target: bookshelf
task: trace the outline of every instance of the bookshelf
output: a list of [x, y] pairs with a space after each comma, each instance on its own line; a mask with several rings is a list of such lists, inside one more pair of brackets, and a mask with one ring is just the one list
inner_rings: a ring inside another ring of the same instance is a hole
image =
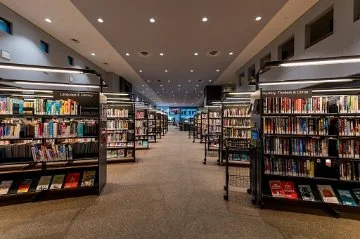
[[106, 103], [106, 97], [97, 92], [56, 90], [46, 89], [46, 96], [44, 90], [30, 89], [11, 87], [11, 91], [7, 91], [2, 87], [0, 91], [1, 95], [0, 100], [0, 179], [0, 204], [9, 204], [37, 200], [59, 198], [96, 194], [100, 194], [106, 183], [106, 142], [99, 139], [106, 139], [106, 115], [104, 110]]
[[336, 209], [347, 207], [358, 208], [360, 196], [358, 189], [360, 185], [360, 139], [358, 119], [360, 102], [357, 94], [351, 95], [350, 91], [343, 95], [314, 95], [311, 90], [295, 90], [291, 91], [262, 91], [262, 133], [263, 137], [262, 148], [262, 202], [275, 201], [317, 205], [324, 205], [338, 215]]
[[167, 114], [164, 112], [162, 112], [161, 115], [161, 131], [163, 136], [165, 136], [165, 135], [167, 132]]
[[162, 126], [163, 128], [162, 121], [162, 112], [158, 111], [157, 110], [155, 114], [156, 124], [155, 122], [156, 128], [155, 126], [156, 131], [156, 135], [158, 139], [161, 139], [162, 135]]
[[208, 116], [207, 112], [203, 112], [203, 110], [200, 115], [201, 119], [201, 130], [200, 143], [205, 143], [205, 138], [208, 133]]
[[157, 141], [156, 123], [156, 111], [152, 109], [149, 109], [148, 112], [148, 135], [149, 143], [156, 143]]
[[197, 113], [195, 116], [195, 136], [193, 140], [194, 143], [196, 139], [201, 139], [201, 128], [202, 130], [201, 124], [202, 120], [201, 119], [201, 113]]
[[208, 151], [220, 151], [220, 145], [221, 125], [222, 118], [221, 115], [221, 106], [214, 106], [208, 108], [207, 119], [207, 124], [208, 140], [207, 138], [208, 146]]
[[228, 155], [225, 156], [228, 157], [228, 164], [232, 166], [239, 166], [250, 167], [250, 156], [249, 152], [251, 136], [251, 116], [248, 114], [249, 104], [243, 103], [226, 103], [222, 105], [222, 136], [221, 136], [223, 145], [221, 155], [220, 164], [223, 164], [223, 159], [226, 153], [225, 144], [228, 149]]
[[149, 149], [149, 138], [148, 131], [149, 133], [148, 126], [148, 110], [144, 108], [136, 108], [135, 127], [135, 142], [136, 150], [139, 149]]
[[107, 104], [107, 162], [135, 162], [135, 104], [132, 102], [113, 102]]

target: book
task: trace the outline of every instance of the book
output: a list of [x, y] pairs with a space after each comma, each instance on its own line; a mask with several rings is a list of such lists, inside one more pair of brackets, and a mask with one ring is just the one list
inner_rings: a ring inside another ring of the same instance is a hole
[[353, 206], [357, 206], [357, 205], [354, 199], [351, 194], [350, 190], [337, 189], [338, 194], [340, 197], [341, 201], [343, 205]]
[[360, 188], [357, 188], [352, 190], [355, 196], [359, 203], [360, 201]]
[[81, 183], [81, 187], [84, 187], [93, 186], [95, 182], [95, 177], [96, 171], [84, 171]]
[[1, 181], [0, 186], [0, 195], [3, 195], [8, 194], [10, 188], [13, 182], [12, 180], [3, 180], [5, 181]]
[[271, 180], [273, 181], [269, 181], [271, 193], [273, 197], [285, 197], [285, 195], [284, 191], [282, 187], [282, 184], [280, 180]]
[[310, 185], [298, 185], [299, 190], [302, 198], [302, 200], [307, 201], [315, 201], [314, 194], [313, 196], [312, 190]]
[[32, 180], [33, 179], [24, 179], [20, 184], [18, 188], [17, 193], [27, 193], [29, 191]]
[[80, 173], [78, 172], [75, 173], [71, 172], [72, 173], [68, 173], [65, 181], [64, 188], [77, 188], [80, 178]]
[[59, 175], [54, 175], [51, 183], [50, 189], [61, 189], [62, 187], [65, 176], [66, 175], [63, 174]]
[[293, 182], [291, 181], [281, 181], [282, 188], [284, 192], [285, 197], [289, 199], [298, 199], [298, 196]]
[[339, 204], [339, 202], [331, 186], [332, 185], [317, 185], [319, 191], [323, 201], [324, 202], [328, 203]]
[[39, 191], [48, 190], [49, 188], [52, 176], [41, 176], [37, 186], [36, 189], [36, 191]]

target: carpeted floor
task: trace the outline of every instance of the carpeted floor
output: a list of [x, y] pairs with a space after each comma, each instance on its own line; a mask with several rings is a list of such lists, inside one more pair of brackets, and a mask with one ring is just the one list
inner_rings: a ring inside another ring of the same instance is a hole
[[175, 129], [171, 130], [159, 143], [151, 145], [151, 150], [145, 151], [137, 151], [138, 162], [134, 164], [112, 164], [108, 166], [108, 183], [100, 197], [93, 196], [41, 202], [10, 206], [0, 207], [0, 238], [129, 238], [285, 238], [360, 238], [360, 225], [359, 221], [306, 214], [257, 209], [251, 205], [249, 196], [245, 193], [237, 192], [231, 193], [229, 202], [223, 201], [224, 169], [216, 165], [215, 159], [209, 159], [207, 165], [202, 165], [203, 155], [203, 145], [188, 139], [186, 132], [180, 132]]

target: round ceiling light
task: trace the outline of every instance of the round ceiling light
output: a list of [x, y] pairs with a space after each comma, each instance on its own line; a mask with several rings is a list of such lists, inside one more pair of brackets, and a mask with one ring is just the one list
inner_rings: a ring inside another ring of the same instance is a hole
[[198, 56], [198, 53], [196, 52], [193, 54], [196, 56]]
[[262, 18], [263, 17], [257, 16], [255, 19], [256, 21], [260, 21]]
[[126, 53], [126, 56], [130, 56], [130, 53]]
[[164, 56], [164, 53], [160, 53], [160, 56]]
[[99, 18], [96, 20], [100, 23], [103, 23], [105, 21], [101, 18]]
[[231, 52], [230, 51], [229, 55], [233, 55], [235, 53]]
[[45, 18], [45, 21], [49, 23], [52, 23], [52, 20], [48, 18]]
[[208, 18], [207, 17], [203, 17], [202, 20], [202, 22], [207, 22], [208, 20]]
[[153, 18], [151, 18], [149, 19], [150, 23], [155, 23], [157, 21]]

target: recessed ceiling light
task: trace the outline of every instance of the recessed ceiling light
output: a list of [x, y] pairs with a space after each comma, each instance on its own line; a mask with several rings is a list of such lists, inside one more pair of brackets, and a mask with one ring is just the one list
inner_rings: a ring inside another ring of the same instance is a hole
[[191, 80], [188, 80], [188, 82], [191, 82]]
[[155, 23], [155, 19], [154, 18], [150, 18], [149, 20], [151, 23]]
[[198, 53], [196, 52], [193, 54], [196, 56], [198, 56]]
[[164, 56], [164, 53], [160, 53], [160, 56]]
[[144, 87], [146, 85], [141, 85]]
[[179, 84], [178, 86], [180, 87], [182, 85]]
[[168, 80], [169, 83], [172, 81]]
[[200, 85], [197, 84], [196, 86], [198, 87]]
[[142, 72], [141, 68], [139, 71], [140, 72]]
[[216, 72], [219, 72], [221, 70], [217, 69]]
[[147, 80], [147, 82], [150, 82], [150, 80]]
[[91, 53], [92, 57], [93, 56], [97, 55], [95, 53]]
[[194, 72], [193, 68], [192, 70], [191, 68], [190, 72]]
[[165, 72], [168, 72], [167, 68], [166, 70], [165, 68]]
[[208, 81], [211, 82], [211, 80]]
[[103, 23], [104, 22], [102, 18], [98, 18], [97, 20], [99, 23]]
[[235, 53], [231, 52], [230, 51], [229, 55], [233, 55]]
[[254, 19], [257, 21], [259, 21], [263, 18], [259, 16]]
[[207, 22], [208, 20], [208, 18], [207, 17], [203, 17], [202, 20], [202, 22]]
[[160, 87], [164, 86], [162, 85], [161, 83]]
[[130, 56], [130, 53], [126, 53], [126, 56]]
[[48, 18], [45, 18], [45, 21], [49, 23], [52, 23], [52, 20]]

